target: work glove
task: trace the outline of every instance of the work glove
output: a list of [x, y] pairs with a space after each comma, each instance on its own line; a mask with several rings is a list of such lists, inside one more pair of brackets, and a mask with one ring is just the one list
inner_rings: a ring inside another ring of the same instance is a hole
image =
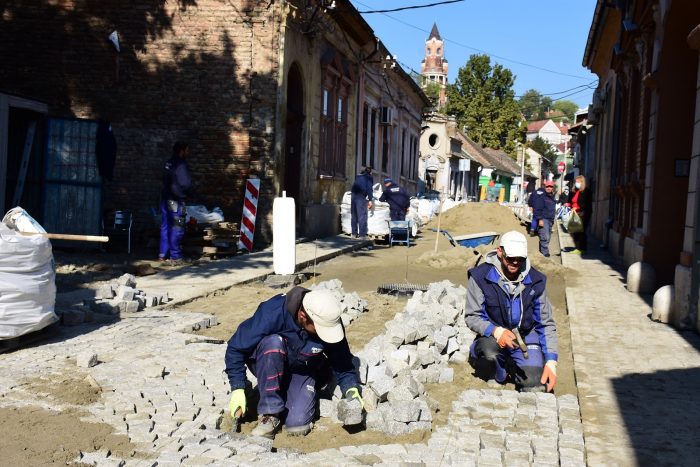
[[497, 342], [500, 348], [505, 348], [514, 349], [518, 348], [516, 337], [513, 332], [507, 329], [500, 327], [496, 327], [493, 332], [493, 335]]
[[556, 369], [557, 361], [553, 360], [548, 360], [545, 365], [543, 371], [542, 375], [540, 380], [541, 384], [546, 384], [546, 391], [551, 392], [556, 384], [557, 374]]
[[363, 410], [364, 408], [364, 402], [361, 396], [359, 391], [357, 387], [353, 387], [349, 389], [348, 389], [345, 394], [345, 398], [350, 401], [353, 399], [357, 399], [360, 403]]
[[231, 416], [235, 419], [241, 417], [245, 414], [246, 410], [246, 398], [244, 389], [236, 389], [232, 391], [229, 406]]

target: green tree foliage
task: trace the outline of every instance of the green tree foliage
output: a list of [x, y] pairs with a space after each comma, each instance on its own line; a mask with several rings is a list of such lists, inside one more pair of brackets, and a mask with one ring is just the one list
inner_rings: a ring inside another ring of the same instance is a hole
[[499, 64], [492, 65], [488, 55], [479, 54], [471, 56], [465, 65], [459, 69], [455, 83], [447, 86], [447, 113], [455, 116], [460, 127], [466, 127], [467, 134], [477, 142], [491, 148], [502, 149], [512, 155], [515, 155], [515, 140], [520, 137], [519, 124], [521, 120], [520, 113], [513, 88], [515, 77], [511, 71]]
[[575, 114], [579, 107], [576, 103], [569, 100], [558, 100], [552, 104], [552, 109], [563, 113], [569, 121], [573, 122]]
[[519, 100], [518, 103], [521, 112], [527, 121], [531, 121], [542, 120], [546, 118], [546, 112], [549, 111], [552, 106], [552, 99], [539, 93], [536, 89], [530, 89], [524, 93]]
[[542, 155], [547, 162], [552, 166], [557, 157], [557, 153], [548, 142], [541, 138], [542, 137], [537, 136], [536, 138], [528, 142], [527, 146]]
[[431, 81], [427, 83], [427, 84], [424, 90], [425, 94], [430, 100], [434, 108], [439, 108], [439, 102], [441, 87], [438, 83]]

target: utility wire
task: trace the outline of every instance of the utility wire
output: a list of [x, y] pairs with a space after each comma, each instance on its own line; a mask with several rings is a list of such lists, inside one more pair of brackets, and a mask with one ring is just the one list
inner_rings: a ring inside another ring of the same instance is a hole
[[[584, 79], [589, 80], [590, 78], [561, 72], [542, 67], [501, 56], [492, 54], [487, 51], [454, 41], [445, 37], [441, 33], [441, 36], [445, 42], [448, 42], [461, 47], [479, 52], [501, 60], [521, 65], [527, 67], [536, 69], [554, 74], [580, 79]], [[381, 13], [385, 16], [395, 21], [422, 32], [429, 34], [429, 31], [401, 20], [385, 13]], [[369, 6], [357, 0], [352, 0], [356, 3], [369, 8]]]
[[379, 13], [383, 13], [401, 11], [413, 9], [419, 9], [424, 8], [446, 4], [462, 2], [467, 0], [446, 0], [429, 4], [412, 6], [402, 7], [392, 9], [378, 10], [374, 10], [358, 11], [359, 13], [364, 14]]

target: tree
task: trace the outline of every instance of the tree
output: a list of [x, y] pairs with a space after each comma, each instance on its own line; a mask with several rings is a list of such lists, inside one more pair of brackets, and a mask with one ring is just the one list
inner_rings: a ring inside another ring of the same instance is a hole
[[552, 106], [553, 110], [561, 112], [565, 115], [568, 120], [574, 122], [575, 114], [579, 107], [576, 103], [569, 100], [559, 100], [554, 102]]
[[530, 89], [523, 94], [518, 102], [521, 111], [526, 120], [531, 121], [546, 119], [546, 112], [551, 108], [552, 104], [551, 98], [544, 96], [534, 89]]
[[440, 105], [440, 98], [441, 86], [437, 83], [433, 81], [429, 81], [424, 89], [424, 92], [431, 102], [434, 108], [438, 109]]
[[557, 153], [548, 142], [541, 138], [542, 137], [537, 136], [536, 138], [528, 142], [527, 146], [542, 155], [551, 167], [553, 165], [558, 155]]
[[492, 66], [488, 55], [478, 54], [471, 56], [465, 65], [459, 69], [456, 82], [447, 86], [447, 113], [455, 116], [460, 127], [465, 128], [469, 136], [476, 141], [488, 147], [504, 150], [510, 154], [515, 154], [515, 141], [520, 136], [518, 126], [521, 120], [520, 113], [513, 88], [515, 77], [510, 70], [497, 63]]

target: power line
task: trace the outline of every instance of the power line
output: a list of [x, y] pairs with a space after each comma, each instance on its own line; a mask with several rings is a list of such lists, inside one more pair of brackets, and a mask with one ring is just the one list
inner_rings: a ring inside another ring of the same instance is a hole
[[[540, 93], [537, 91], [540, 97], [546, 97], [553, 96], [566, 93], [582, 88], [581, 91], [584, 91], [588, 89], [595, 89], [590, 87], [598, 80], [592, 80], [591, 82], [568, 89], [561, 91], [550, 93]], [[515, 96], [516, 98], [520, 98], [525, 97], [525, 93], [524, 95]], [[561, 99], [560, 97], [556, 99]]]
[[462, 2], [467, 0], [446, 0], [442, 1], [429, 4], [412, 6], [381, 10], [374, 10], [358, 11], [359, 13], [364, 14], [379, 13], [383, 13], [401, 11], [413, 9], [419, 9], [424, 8], [446, 4]]
[[[449, 42], [455, 45], [479, 52], [501, 60], [536, 69], [558, 75], [579, 79], [584, 79], [589, 80], [590, 78], [561, 72], [511, 59], [498, 55], [492, 54], [487, 51], [454, 41], [446, 38], [441, 33], [441, 36], [445, 42]], [[429, 31], [401, 20], [385, 13], [381, 13], [385, 16], [395, 21], [422, 32], [429, 34]], [[369, 8], [369, 6], [357, 0], [354, 0], [354, 2], [365, 7]]]

